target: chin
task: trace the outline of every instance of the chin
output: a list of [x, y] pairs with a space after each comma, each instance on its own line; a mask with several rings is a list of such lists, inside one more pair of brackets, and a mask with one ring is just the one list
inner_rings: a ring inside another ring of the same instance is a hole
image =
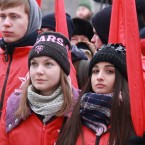
[[103, 90], [96, 90], [95, 93], [100, 94], [107, 94], [107, 92]]
[[7, 43], [12, 43], [17, 41], [19, 40], [7, 39], [5, 37], [4, 41]]
[[36, 90], [40, 90], [40, 91], [44, 89], [44, 87], [39, 85], [40, 86], [36, 85], [34, 86]]

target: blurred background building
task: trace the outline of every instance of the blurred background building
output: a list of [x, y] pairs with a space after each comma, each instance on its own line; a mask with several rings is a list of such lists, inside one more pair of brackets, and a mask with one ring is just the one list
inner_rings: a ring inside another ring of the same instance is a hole
[[[77, 8], [79, 3], [80, 3], [81, 0], [64, 0], [65, 4], [65, 8], [67, 13], [68, 13], [73, 17], [75, 16], [75, 12]], [[49, 13], [50, 12], [54, 12], [54, 2], [56, 1], [52, 0], [42, 0], [42, 11], [43, 15], [45, 15]], [[93, 0], [90, 0], [91, 5], [92, 3], [92, 8], [93, 12], [96, 12], [100, 10], [101, 9], [103, 9], [101, 8], [106, 6], [106, 4], [104, 4], [108, 1], [104, 0], [95, 0], [98, 2], [94, 2]], [[99, 2], [104, 1], [103, 5]]]

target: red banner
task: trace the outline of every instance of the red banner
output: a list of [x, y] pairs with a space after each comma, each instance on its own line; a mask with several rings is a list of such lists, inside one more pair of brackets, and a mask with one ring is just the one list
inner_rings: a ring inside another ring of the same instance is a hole
[[36, 0], [39, 6], [41, 7], [41, 0]]
[[111, 20], [109, 38], [109, 43], [122, 43], [125, 45], [126, 49], [127, 68], [128, 74], [128, 78], [130, 97], [131, 109], [131, 113], [134, 126], [135, 130], [137, 134], [138, 135], [142, 136], [143, 132], [144, 130], [145, 132], [145, 110], [144, 106], [145, 98], [145, 94], [144, 90], [145, 90], [143, 78], [143, 74], [141, 58], [140, 42], [139, 38], [139, 34], [137, 16], [136, 11], [135, 0], [114, 0], [113, 2]]
[[[55, 0], [55, 10], [56, 26], [56, 32], [59, 32], [63, 34], [68, 38], [69, 38], [68, 34], [68, 30], [67, 25], [66, 16], [64, 4], [64, 0]], [[69, 61], [71, 66], [70, 75], [72, 83], [75, 88], [78, 88], [78, 85], [76, 77], [76, 71], [72, 63], [71, 54], [70, 49], [68, 52]]]

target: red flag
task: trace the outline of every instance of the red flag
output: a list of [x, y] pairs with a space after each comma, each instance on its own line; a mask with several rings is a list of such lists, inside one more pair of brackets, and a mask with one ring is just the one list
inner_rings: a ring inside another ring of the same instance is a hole
[[39, 6], [41, 7], [41, 0], [36, 0]]
[[[68, 30], [67, 26], [66, 17], [64, 5], [64, 0], [55, 0], [55, 10], [56, 26], [56, 32], [59, 32], [63, 34], [68, 38]], [[78, 88], [78, 85], [76, 77], [76, 71], [72, 63], [71, 54], [70, 50], [68, 50], [68, 55], [71, 68], [70, 73], [71, 80], [74, 87], [77, 88]]]
[[145, 117], [144, 119], [145, 113], [145, 109], [143, 104], [143, 100], [145, 99], [144, 85], [141, 58], [140, 42], [139, 38], [139, 34], [137, 16], [136, 11], [135, 0], [114, 0], [113, 2], [111, 20], [109, 38], [109, 42], [112, 43], [122, 43], [125, 45], [126, 49], [127, 68], [128, 74], [128, 79], [130, 96], [131, 110], [131, 114], [135, 130], [137, 134], [138, 135], [142, 136], [143, 132], [144, 130], [145, 132]]

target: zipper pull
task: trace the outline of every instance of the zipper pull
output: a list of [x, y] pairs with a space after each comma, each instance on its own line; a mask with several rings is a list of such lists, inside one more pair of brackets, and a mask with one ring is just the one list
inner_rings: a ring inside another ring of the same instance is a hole
[[43, 126], [43, 132], [46, 128], [46, 123], [44, 123]]
[[5, 61], [8, 62], [8, 55], [9, 54], [5, 53]]
[[8, 54], [7, 45], [5, 45], [5, 61], [8, 62]]

